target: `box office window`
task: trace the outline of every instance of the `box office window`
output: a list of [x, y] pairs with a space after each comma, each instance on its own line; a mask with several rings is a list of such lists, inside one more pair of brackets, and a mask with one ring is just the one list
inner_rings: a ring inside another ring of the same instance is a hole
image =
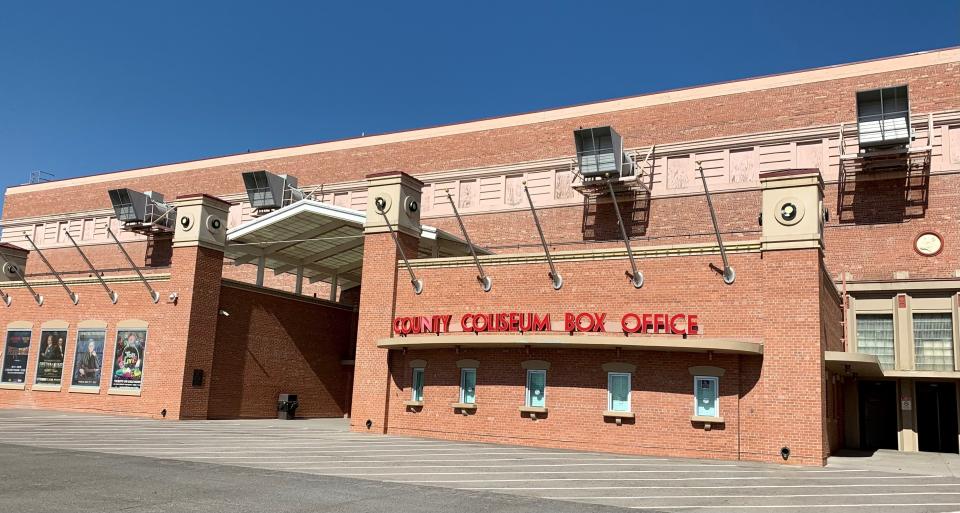
[[546, 370], [528, 370], [526, 381], [526, 396], [525, 405], [532, 407], [545, 407], [545, 392]]
[[466, 404], [475, 404], [476, 400], [476, 368], [461, 368], [460, 393], [460, 402]]
[[857, 352], [871, 354], [877, 356], [881, 367], [887, 369], [893, 369], [895, 362], [893, 314], [857, 314], [856, 319]]
[[704, 417], [719, 417], [718, 390], [719, 381], [718, 377], [704, 376], [697, 376], [694, 378], [695, 388], [694, 396], [695, 402], [694, 415]]
[[954, 371], [953, 329], [952, 315], [948, 313], [915, 313], [913, 317], [913, 327], [915, 346], [915, 361], [917, 370]]
[[411, 400], [416, 401], [423, 401], [424, 368], [413, 368], [412, 373], [412, 383], [411, 390], [412, 388]]
[[608, 374], [608, 410], [618, 412], [628, 412], [631, 408], [630, 400], [631, 384], [631, 375], [628, 373], [620, 373], [612, 372]]

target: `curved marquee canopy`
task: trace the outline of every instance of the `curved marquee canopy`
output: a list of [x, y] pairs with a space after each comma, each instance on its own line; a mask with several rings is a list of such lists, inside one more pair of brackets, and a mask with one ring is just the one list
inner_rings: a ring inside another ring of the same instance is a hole
[[[225, 256], [233, 261], [235, 265], [258, 264], [263, 256], [263, 266], [276, 274], [295, 273], [302, 267], [303, 276], [313, 283], [320, 281], [335, 283], [345, 290], [360, 284], [363, 262], [363, 235], [366, 213], [351, 209], [305, 199], [254, 219], [228, 230]], [[407, 258], [441, 257], [469, 255], [469, 250], [464, 240], [436, 228], [422, 225], [419, 254]], [[478, 254], [489, 254], [486, 250], [476, 247]]]

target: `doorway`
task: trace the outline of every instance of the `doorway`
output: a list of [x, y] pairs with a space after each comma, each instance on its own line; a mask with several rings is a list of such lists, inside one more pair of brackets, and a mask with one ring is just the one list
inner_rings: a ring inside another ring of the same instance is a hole
[[862, 381], [859, 383], [860, 448], [866, 450], [889, 449], [898, 450], [897, 396], [896, 381]]
[[917, 421], [919, 451], [958, 453], [958, 427], [956, 393], [956, 385], [951, 382], [916, 382], [917, 402]]

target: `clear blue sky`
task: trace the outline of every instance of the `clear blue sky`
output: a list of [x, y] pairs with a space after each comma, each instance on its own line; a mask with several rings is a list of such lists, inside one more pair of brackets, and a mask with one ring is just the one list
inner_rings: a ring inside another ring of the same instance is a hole
[[751, 2], [685, 1], [670, 2], [536, 1], [245, 2], [8, 1], [0, 3], [0, 185], [24, 183], [33, 170], [44, 170], [60, 178], [345, 137], [433, 125], [950, 46], [960, 45], [960, 0]]

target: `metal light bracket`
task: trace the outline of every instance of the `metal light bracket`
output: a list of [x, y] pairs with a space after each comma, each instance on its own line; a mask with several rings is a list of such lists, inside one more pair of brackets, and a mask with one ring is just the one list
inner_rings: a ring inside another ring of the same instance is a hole
[[546, 241], [528, 187], [524, 180], [523, 187], [528, 201], [535, 225], [537, 229], [544, 252], [550, 268], [548, 275], [551, 279], [553, 288], [557, 290], [561, 289], [563, 285], [563, 278], [556, 269]]
[[722, 277], [725, 284], [729, 285], [733, 284], [736, 278], [735, 270], [729, 264], [719, 228], [717, 219], [701, 161], [697, 161], [697, 166], [703, 186], [707, 202], [716, 236], [723, 263]]
[[408, 272], [410, 276], [410, 281], [414, 291], [418, 295], [422, 293], [424, 286], [423, 281], [416, 276], [401, 246], [398, 238], [386, 214], [387, 203], [381, 198], [376, 198], [375, 205], [378, 211], [383, 217], [386, 225], [393, 239]]
[[612, 180], [608, 180], [607, 183], [613, 204], [622, 238], [624, 242], [628, 257], [631, 267], [631, 271], [626, 271], [625, 274], [630, 280], [634, 287], [638, 289], [642, 287], [644, 283], [643, 273], [638, 270], [629, 240], [619, 208], [615, 192], [612, 184]]
[[64, 233], [79, 253], [82, 258], [88, 266], [92, 273], [98, 280], [107, 293], [113, 304], [117, 303], [119, 297], [117, 293], [110, 288], [103, 279], [99, 271], [96, 269], [68, 231], [64, 229]]
[[79, 303], [79, 295], [71, 290], [69, 286], [65, 283], [60, 275], [53, 267], [33, 241], [30, 236], [25, 233], [24, 236], [26, 240], [30, 243], [36, 253], [55, 277], [59, 283], [64, 289], [75, 306]]
[[489, 292], [492, 288], [492, 279], [486, 275], [476, 253], [474, 246], [471, 240], [449, 190], [447, 188], [446, 195], [456, 217], [464, 237], [479, 273], [477, 279], [480, 284], [484, 292]]
[[107, 232], [113, 240], [124, 256], [131, 267], [135, 272], [150, 294], [153, 303], [158, 303], [160, 299], [160, 294], [155, 290], [152, 287], [135, 264], [127, 252], [113, 232], [108, 227]]

